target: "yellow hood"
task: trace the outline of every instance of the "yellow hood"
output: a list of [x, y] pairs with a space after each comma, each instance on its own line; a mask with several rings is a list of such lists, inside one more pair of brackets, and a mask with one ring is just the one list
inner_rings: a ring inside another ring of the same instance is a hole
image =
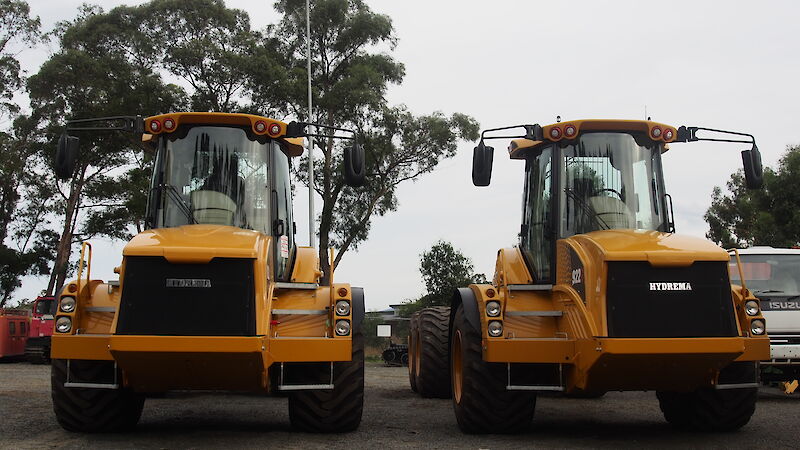
[[206, 263], [216, 257], [245, 258], [256, 258], [266, 247], [269, 237], [258, 232], [229, 226], [213, 225], [188, 225], [178, 227], [148, 230], [137, 235], [123, 248], [123, 256], [163, 256], [169, 261], [175, 263]]
[[721, 248], [711, 242], [701, 238], [692, 237], [654, 231], [621, 229], [598, 231], [571, 237], [587, 250], [599, 256], [603, 261], [648, 261], [654, 266], [687, 266], [697, 261], [729, 261], [729, 255]]

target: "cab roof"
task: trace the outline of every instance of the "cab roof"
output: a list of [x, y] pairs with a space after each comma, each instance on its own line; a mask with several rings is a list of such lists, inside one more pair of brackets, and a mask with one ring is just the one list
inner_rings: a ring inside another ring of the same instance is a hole
[[287, 124], [279, 120], [257, 115], [236, 113], [194, 112], [177, 112], [148, 117], [144, 121], [145, 134], [142, 141], [151, 139], [155, 135], [172, 132], [182, 124], [231, 125], [249, 126], [256, 135], [266, 135], [277, 140], [289, 156], [298, 156], [302, 154], [304, 146], [303, 138], [286, 138]]
[[621, 131], [642, 132], [653, 141], [659, 143], [667, 143], [675, 141], [677, 137], [677, 127], [647, 120], [590, 119], [583, 119], [555, 123], [542, 126], [542, 140], [535, 140], [523, 138], [513, 140], [508, 148], [509, 154], [512, 159], [524, 159], [529, 152], [554, 142], [573, 140], [585, 132], [604, 131]]

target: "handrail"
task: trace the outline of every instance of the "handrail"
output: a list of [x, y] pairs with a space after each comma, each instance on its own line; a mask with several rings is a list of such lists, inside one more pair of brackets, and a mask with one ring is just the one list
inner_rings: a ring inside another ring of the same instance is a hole
[[[87, 274], [86, 278], [87, 282], [87, 285], [89, 285], [91, 280], [90, 275], [91, 270], [92, 248], [91, 244], [87, 241], [82, 243], [78, 269], [77, 279], [76, 282], [78, 295], [81, 291], [81, 279], [84, 266], [84, 262], [86, 253], [86, 249], [88, 246], [88, 260], [86, 264], [87, 268]], [[88, 295], [90, 299], [92, 295], [91, 289], [89, 289]]]
[[745, 298], [749, 295], [749, 291], [746, 286], [746, 283], [740, 258], [738, 251], [738, 249], [734, 248], [727, 251], [729, 252], [733, 251], [735, 256], [737, 265], [737, 269], [739, 270], [741, 285], [743, 289], [743, 294]]

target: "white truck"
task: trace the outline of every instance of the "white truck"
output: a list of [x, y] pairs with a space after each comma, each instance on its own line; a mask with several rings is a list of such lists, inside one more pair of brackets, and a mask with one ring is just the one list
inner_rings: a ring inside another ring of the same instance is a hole
[[[777, 248], [761, 246], [737, 250], [746, 286], [759, 299], [771, 345], [771, 360], [760, 362], [762, 383], [779, 386], [785, 393], [790, 394], [797, 390], [800, 377], [800, 248]], [[740, 273], [735, 255], [731, 255], [730, 274], [732, 283], [741, 283]]]

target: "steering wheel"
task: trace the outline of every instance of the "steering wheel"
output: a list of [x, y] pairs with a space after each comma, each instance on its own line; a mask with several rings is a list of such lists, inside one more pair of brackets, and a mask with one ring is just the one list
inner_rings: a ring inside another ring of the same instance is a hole
[[621, 193], [614, 189], [610, 188], [604, 188], [596, 191], [593, 195], [594, 196], [598, 196], [603, 192], [610, 192], [614, 194], [622, 201], [622, 197]]

